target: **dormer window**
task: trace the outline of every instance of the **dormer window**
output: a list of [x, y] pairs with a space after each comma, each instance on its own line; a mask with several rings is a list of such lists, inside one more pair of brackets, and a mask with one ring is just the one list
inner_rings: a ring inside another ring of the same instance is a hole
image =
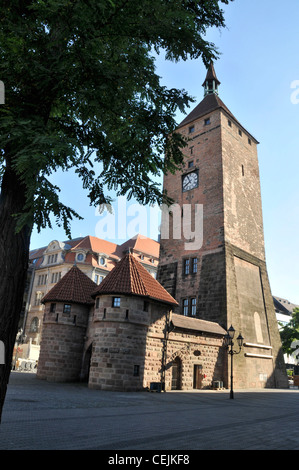
[[58, 254], [51, 254], [53, 255], [49, 255], [48, 258], [48, 264], [55, 264], [57, 262], [58, 258]]
[[78, 259], [76, 260], [80, 262], [84, 261], [84, 257], [85, 258], [83, 253], [78, 253], [76, 259]]
[[102, 257], [104, 256], [100, 257], [99, 262], [102, 266], [104, 266], [106, 261], [104, 257]]

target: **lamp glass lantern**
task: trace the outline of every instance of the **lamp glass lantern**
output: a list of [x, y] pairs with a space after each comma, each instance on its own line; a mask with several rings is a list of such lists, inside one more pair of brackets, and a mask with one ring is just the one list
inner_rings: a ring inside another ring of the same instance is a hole
[[235, 330], [232, 325], [231, 326], [228, 330], [228, 334], [230, 339], [233, 340], [235, 334]]
[[237, 341], [240, 349], [242, 348], [244, 339], [240, 333], [238, 337], [237, 336]]

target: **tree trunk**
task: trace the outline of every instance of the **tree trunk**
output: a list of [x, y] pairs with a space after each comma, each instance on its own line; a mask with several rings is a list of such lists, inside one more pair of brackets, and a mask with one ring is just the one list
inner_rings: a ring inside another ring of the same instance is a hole
[[10, 374], [13, 352], [20, 314], [22, 309], [24, 291], [28, 265], [30, 237], [32, 228], [27, 226], [22, 228], [20, 232], [16, 234], [16, 221], [12, 214], [21, 213], [23, 209], [25, 201], [25, 189], [15, 173], [8, 163], [3, 177], [0, 198], [0, 341], [4, 342], [5, 352], [5, 364], [0, 366], [0, 422]]

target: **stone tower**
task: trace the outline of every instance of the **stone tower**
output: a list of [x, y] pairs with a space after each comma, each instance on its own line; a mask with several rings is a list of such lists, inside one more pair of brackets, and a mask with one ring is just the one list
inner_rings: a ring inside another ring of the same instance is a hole
[[[287, 387], [288, 385], [278, 329], [266, 267], [257, 146], [258, 142], [238, 121], [218, 96], [219, 81], [211, 63], [203, 84], [205, 97], [182, 122], [176, 130], [188, 139], [183, 169], [173, 174], [167, 174], [164, 178], [164, 188], [175, 203], [162, 214], [161, 247], [158, 280], [178, 302], [177, 313], [219, 323], [226, 329], [232, 324], [236, 331], [242, 333], [245, 343], [242, 353], [235, 356], [234, 363], [235, 386], [239, 388], [254, 387]], [[229, 371], [227, 367], [226, 378], [229, 384]]]
[[37, 377], [41, 379], [45, 379], [49, 381], [64, 382], [79, 380], [81, 371], [82, 359], [86, 332], [91, 308], [93, 308], [94, 301], [90, 294], [96, 289], [97, 285], [75, 265], [74, 265], [48, 293], [44, 297], [42, 301], [45, 305], [45, 309], [43, 325], [43, 335], [37, 371]]

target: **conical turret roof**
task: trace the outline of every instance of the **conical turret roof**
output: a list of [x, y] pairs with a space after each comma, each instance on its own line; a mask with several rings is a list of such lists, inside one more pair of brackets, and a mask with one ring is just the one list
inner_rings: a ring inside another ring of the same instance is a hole
[[106, 294], [133, 295], [142, 296], [165, 303], [173, 305], [177, 305], [176, 301], [161, 285], [138, 261], [130, 252], [121, 260], [105, 278], [93, 293], [93, 297]]
[[247, 131], [234, 115], [223, 102], [218, 95], [218, 90], [216, 93], [216, 90], [220, 82], [217, 77], [212, 61], [207, 71], [206, 79], [203, 84], [206, 92], [207, 89], [206, 84], [210, 81], [214, 81], [216, 85], [215, 89], [208, 90], [212, 92], [205, 93], [205, 95], [201, 102], [188, 114], [178, 126], [178, 129], [188, 124], [192, 123], [198, 119], [203, 117], [209, 114], [218, 109], [221, 109], [226, 115], [230, 119], [231, 119], [252, 138], [255, 143], [259, 143], [254, 136]]
[[75, 265], [60, 279], [60, 281], [42, 298], [42, 303], [51, 302], [65, 302], [83, 304], [90, 305], [94, 303], [94, 301], [91, 296], [91, 294], [95, 289], [97, 285]]
[[205, 86], [206, 81], [210, 80], [214, 80], [219, 86], [221, 83], [218, 79], [216, 75], [216, 74], [212, 60], [207, 71], [207, 74], [204, 82], [202, 86]]

